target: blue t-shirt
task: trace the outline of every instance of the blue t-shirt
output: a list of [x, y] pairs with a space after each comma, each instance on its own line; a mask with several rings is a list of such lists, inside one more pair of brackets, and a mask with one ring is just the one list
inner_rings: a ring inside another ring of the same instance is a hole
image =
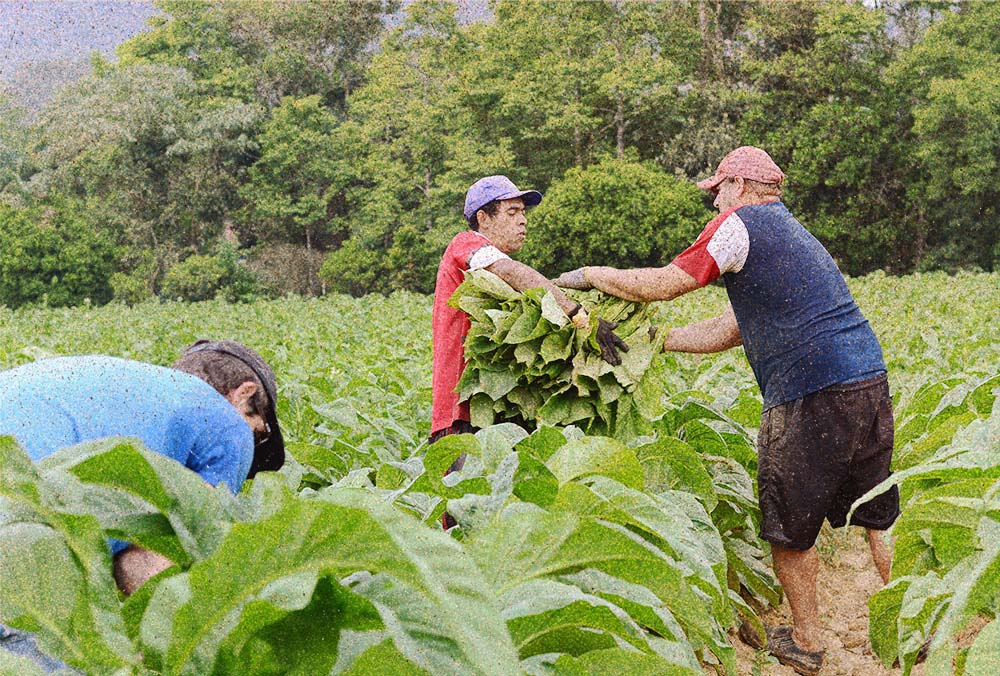
[[742, 270], [722, 275], [742, 336], [745, 350], [762, 392], [765, 410], [836, 384], [858, 380], [884, 372], [885, 368], [881, 347], [873, 331], [855, 302], [839, 269], [822, 244], [801, 225], [780, 201], [741, 207], [736, 212], [745, 225], [749, 236], [748, 254]]
[[253, 433], [237, 409], [211, 386], [198, 377], [168, 368], [106, 356], [80, 356], [48, 359], [0, 372], [0, 435], [13, 435], [33, 460], [37, 461], [67, 446], [111, 436], [137, 437], [151, 450], [174, 459], [197, 473], [213, 486], [223, 482], [234, 493], [240, 489], [249, 472], [253, 456]]
[[765, 410], [802, 397], [835, 384], [864, 379], [886, 371], [880, 344], [855, 302], [840, 271], [826, 249], [793, 216], [780, 201], [742, 206], [722, 212], [708, 224], [696, 242], [673, 261], [703, 286], [722, 276], [740, 330], [743, 346], [762, 393]]

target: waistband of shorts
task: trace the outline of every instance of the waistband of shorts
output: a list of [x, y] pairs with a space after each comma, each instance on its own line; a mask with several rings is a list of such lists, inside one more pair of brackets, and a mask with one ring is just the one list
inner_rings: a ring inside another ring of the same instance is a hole
[[887, 381], [887, 373], [884, 371], [871, 377], [860, 380], [834, 384], [825, 389], [829, 391], [845, 392], [846, 391], [855, 391], [869, 388], [880, 384]]

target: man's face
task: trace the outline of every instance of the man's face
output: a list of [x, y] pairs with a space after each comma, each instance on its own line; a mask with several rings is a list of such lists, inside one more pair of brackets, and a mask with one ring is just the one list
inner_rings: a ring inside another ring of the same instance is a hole
[[713, 204], [720, 213], [740, 204], [740, 198], [742, 197], [744, 188], [743, 179], [739, 177], [725, 179], [717, 186], [715, 199]]
[[521, 198], [500, 201], [498, 211], [494, 216], [490, 216], [484, 212], [479, 212], [483, 215], [480, 219], [479, 232], [489, 239], [496, 248], [503, 252], [508, 254], [518, 251], [522, 248], [526, 234], [526, 224], [525, 205]]

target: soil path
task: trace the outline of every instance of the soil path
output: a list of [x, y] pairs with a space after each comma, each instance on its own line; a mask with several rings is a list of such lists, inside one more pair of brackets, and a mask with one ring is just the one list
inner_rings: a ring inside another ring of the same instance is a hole
[[[821, 563], [818, 585], [819, 602], [827, 649], [821, 676], [882, 676], [902, 674], [901, 668], [886, 669], [872, 652], [868, 636], [868, 598], [882, 586], [881, 580], [872, 562], [866, 541], [860, 528], [836, 531], [825, 527], [817, 542]], [[740, 676], [798, 676], [791, 668], [778, 664], [765, 654], [760, 654], [742, 643], [733, 635], [733, 642], [737, 649]], [[766, 616], [765, 622], [790, 624], [792, 618], [786, 601], [782, 606]], [[917, 665], [910, 673], [914, 676], [924, 676], [924, 665]]]

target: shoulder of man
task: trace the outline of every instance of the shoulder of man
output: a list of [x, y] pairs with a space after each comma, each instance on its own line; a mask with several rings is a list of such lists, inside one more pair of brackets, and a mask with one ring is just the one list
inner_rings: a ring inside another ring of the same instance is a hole
[[464, 269], [468, 264], [469, 257], [478, 250], [484, 247], [492, 246], [491, 241], [483, 235], [470, 229], [457, 234], [452, 240], [446, 251], [445, 258], [449, 257], [460, 267]]
[[199, 475], [210, 484], [215, 485], [224, 481], [232, 492], [238, 492], [249, 472], [253, 459], [254, 448], [253, 434], [246, 422], [229, 402], [220, 396], [218, 399], [205, 399], [176, 412], [172, 424], [175, 431], [171, 438], [175, 447], [168, 450], [165, 454], [174, 458]]
[[481, 233], [471, 230], [464, 230], [455, 235], [449, 244], [449, 248], [456, 247], [479, 246], [491, 244], [490, 240]]
[[718, 214], [707, 224], [695, 242], [673, 260], [672, 264], [678, 267], [696, 280], [701, 287], [709, 284], [727, 271], [739, 271], [746, 259], [748, 247], [748, 237], [746, 227], [739, 213], [741, 208], [734, 207]]

